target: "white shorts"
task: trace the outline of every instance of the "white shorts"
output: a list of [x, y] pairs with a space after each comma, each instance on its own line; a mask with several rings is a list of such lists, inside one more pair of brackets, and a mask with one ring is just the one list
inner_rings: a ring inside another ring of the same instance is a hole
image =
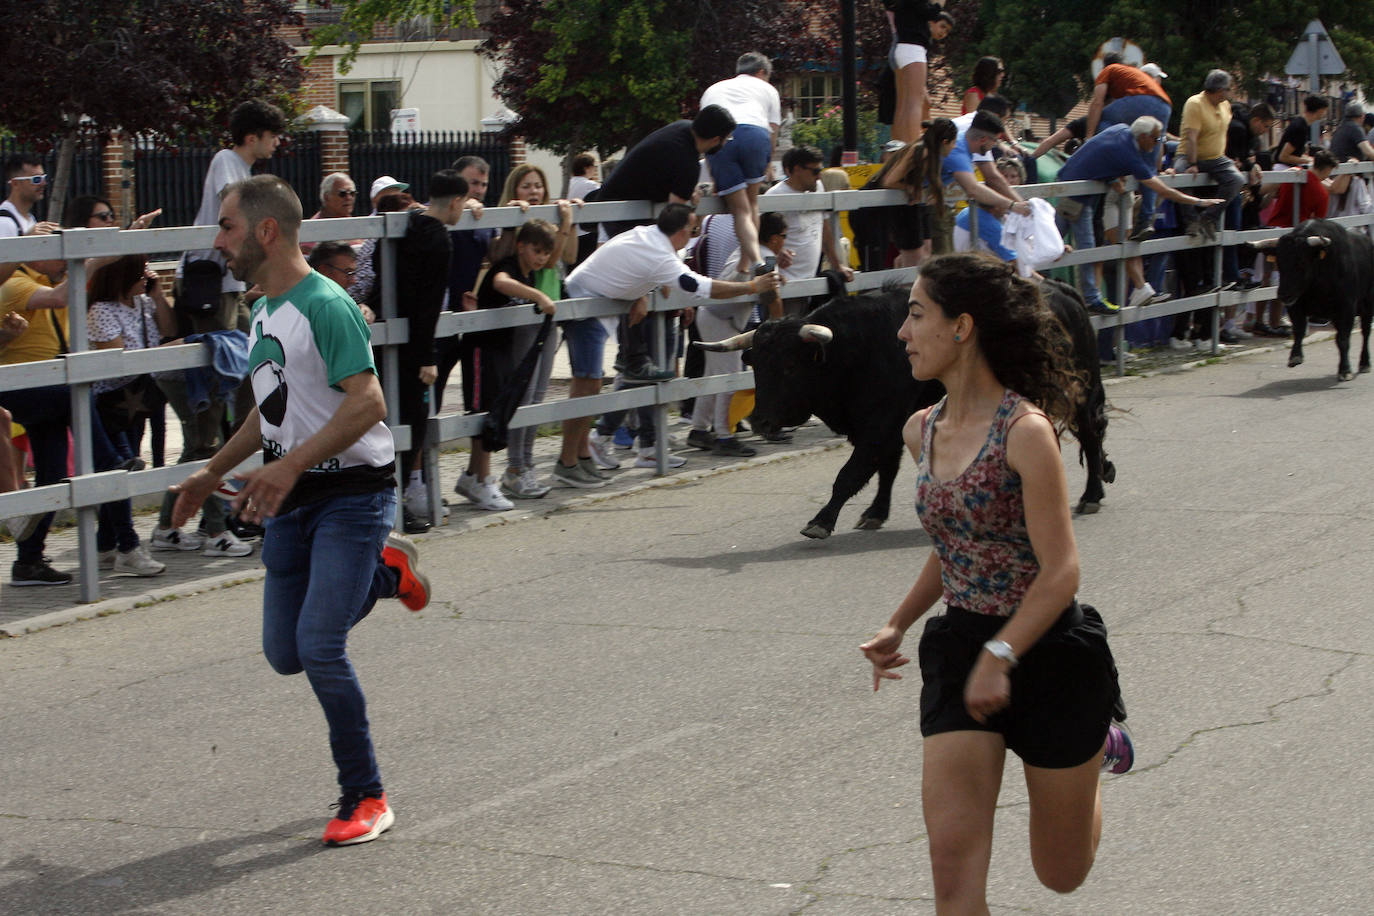
[[910, 43], [898, 43], [893, 45], [890, 55], [890, 61], [894, 70], [899, 70], [911, 64], [927, 62], [927, 48], [921, 45]]

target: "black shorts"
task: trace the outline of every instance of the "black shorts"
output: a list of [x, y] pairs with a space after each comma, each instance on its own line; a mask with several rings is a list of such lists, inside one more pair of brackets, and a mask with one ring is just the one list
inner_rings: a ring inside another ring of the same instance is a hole
[[921, 247], [925, 240], [933, 237], [930, 206], [922, 203], [912, 205], [898, 206], [887, 208], [888, 226], [889, 236], [893, 245], [901, 250], [913, 250]]
[[1122, 718], [1116, 666], [1107, 642], [1106, 625], [1093, 607], [1075, 602], [1019, 661], [1010, 676], [1010, 704], [982, 724], [970, 717], [964, 702], [965, 683], [984, 645], [1005, 623], [1007, 618], [975, 613], [952, 607], [944, 614], [927, 620], [917, 653], [923, 680], [921, 696], [921, 731], [923, 736], [962, 730], [990, 731], [1003, 735], [1007, 746], [1028, 765], [1045, 768], [1066, 768], [1080, 765], [1100, 753], [1113, 717]]

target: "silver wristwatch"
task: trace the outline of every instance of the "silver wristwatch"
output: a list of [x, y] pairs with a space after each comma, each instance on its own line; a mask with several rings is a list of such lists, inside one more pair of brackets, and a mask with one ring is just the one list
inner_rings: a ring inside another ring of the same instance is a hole
[[1016, 667], [1019, 660], [1010, 644], [1002, 640], [993, 639], [983, 643], [983, 649], [996, 658], [1004, 661], [1012, 668]]

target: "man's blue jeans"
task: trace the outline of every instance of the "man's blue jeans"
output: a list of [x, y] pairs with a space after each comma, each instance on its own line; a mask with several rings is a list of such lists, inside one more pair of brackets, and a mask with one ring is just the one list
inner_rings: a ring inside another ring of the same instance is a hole
[[[1101, 204], [1103, 195], [1084, 195], [1070, 198], [1083, 206], [1077, 217], [1069, 221], [1061, 212], [1057, 219], [1061, 233], [1070, 232], [1074, 249], [1080, 252], [1094, 247], [1095, 241], [1093, 226], [1093, 219], [1096, 208]], [[1077, 268], [1082, 292], [1086, 302], [1090, 306], [1101, 303], [1101, 295], [1096, 283], [1094, 264], [1079, 264]]]
[[262, 557], [267, 572], [264, 589], [263, 643], [265, 656], [274, 670], [286, 676], [304, 671], [325, 713], [340, 785], [345, 790], [375, 795], [383, 790], [370, 735], [363, 692], [346, 653], [348, 631], [370, 612], [377, 599], [396, 595], [397, 573], [380, 562], [380, 554], [395, 515], [396, 493], [391, 488], [381, 492], [340, 496], [297, 508], [266, 521]]

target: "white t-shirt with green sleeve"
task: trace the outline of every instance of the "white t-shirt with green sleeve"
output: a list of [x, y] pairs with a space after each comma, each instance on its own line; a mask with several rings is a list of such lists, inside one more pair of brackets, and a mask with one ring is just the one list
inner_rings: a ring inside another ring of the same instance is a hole
[[[264, 460], [269, 461], [285, 455], [322, 429], [342, 406], [345, 396], [338, 383], [355, 374], [375, 371], [367, 326], [356, 304], [337, 285], [314, 271], [281, 296], [258, 299], [251, 316], [249, 372], [259, 413]], [[394, 468], [394, 446], [391, 431], [379, 421], [344, 451], [306, 472], [292, 494], [292, 503], [303, 503], [334, 495], [375, 491], [391, 485]]]

